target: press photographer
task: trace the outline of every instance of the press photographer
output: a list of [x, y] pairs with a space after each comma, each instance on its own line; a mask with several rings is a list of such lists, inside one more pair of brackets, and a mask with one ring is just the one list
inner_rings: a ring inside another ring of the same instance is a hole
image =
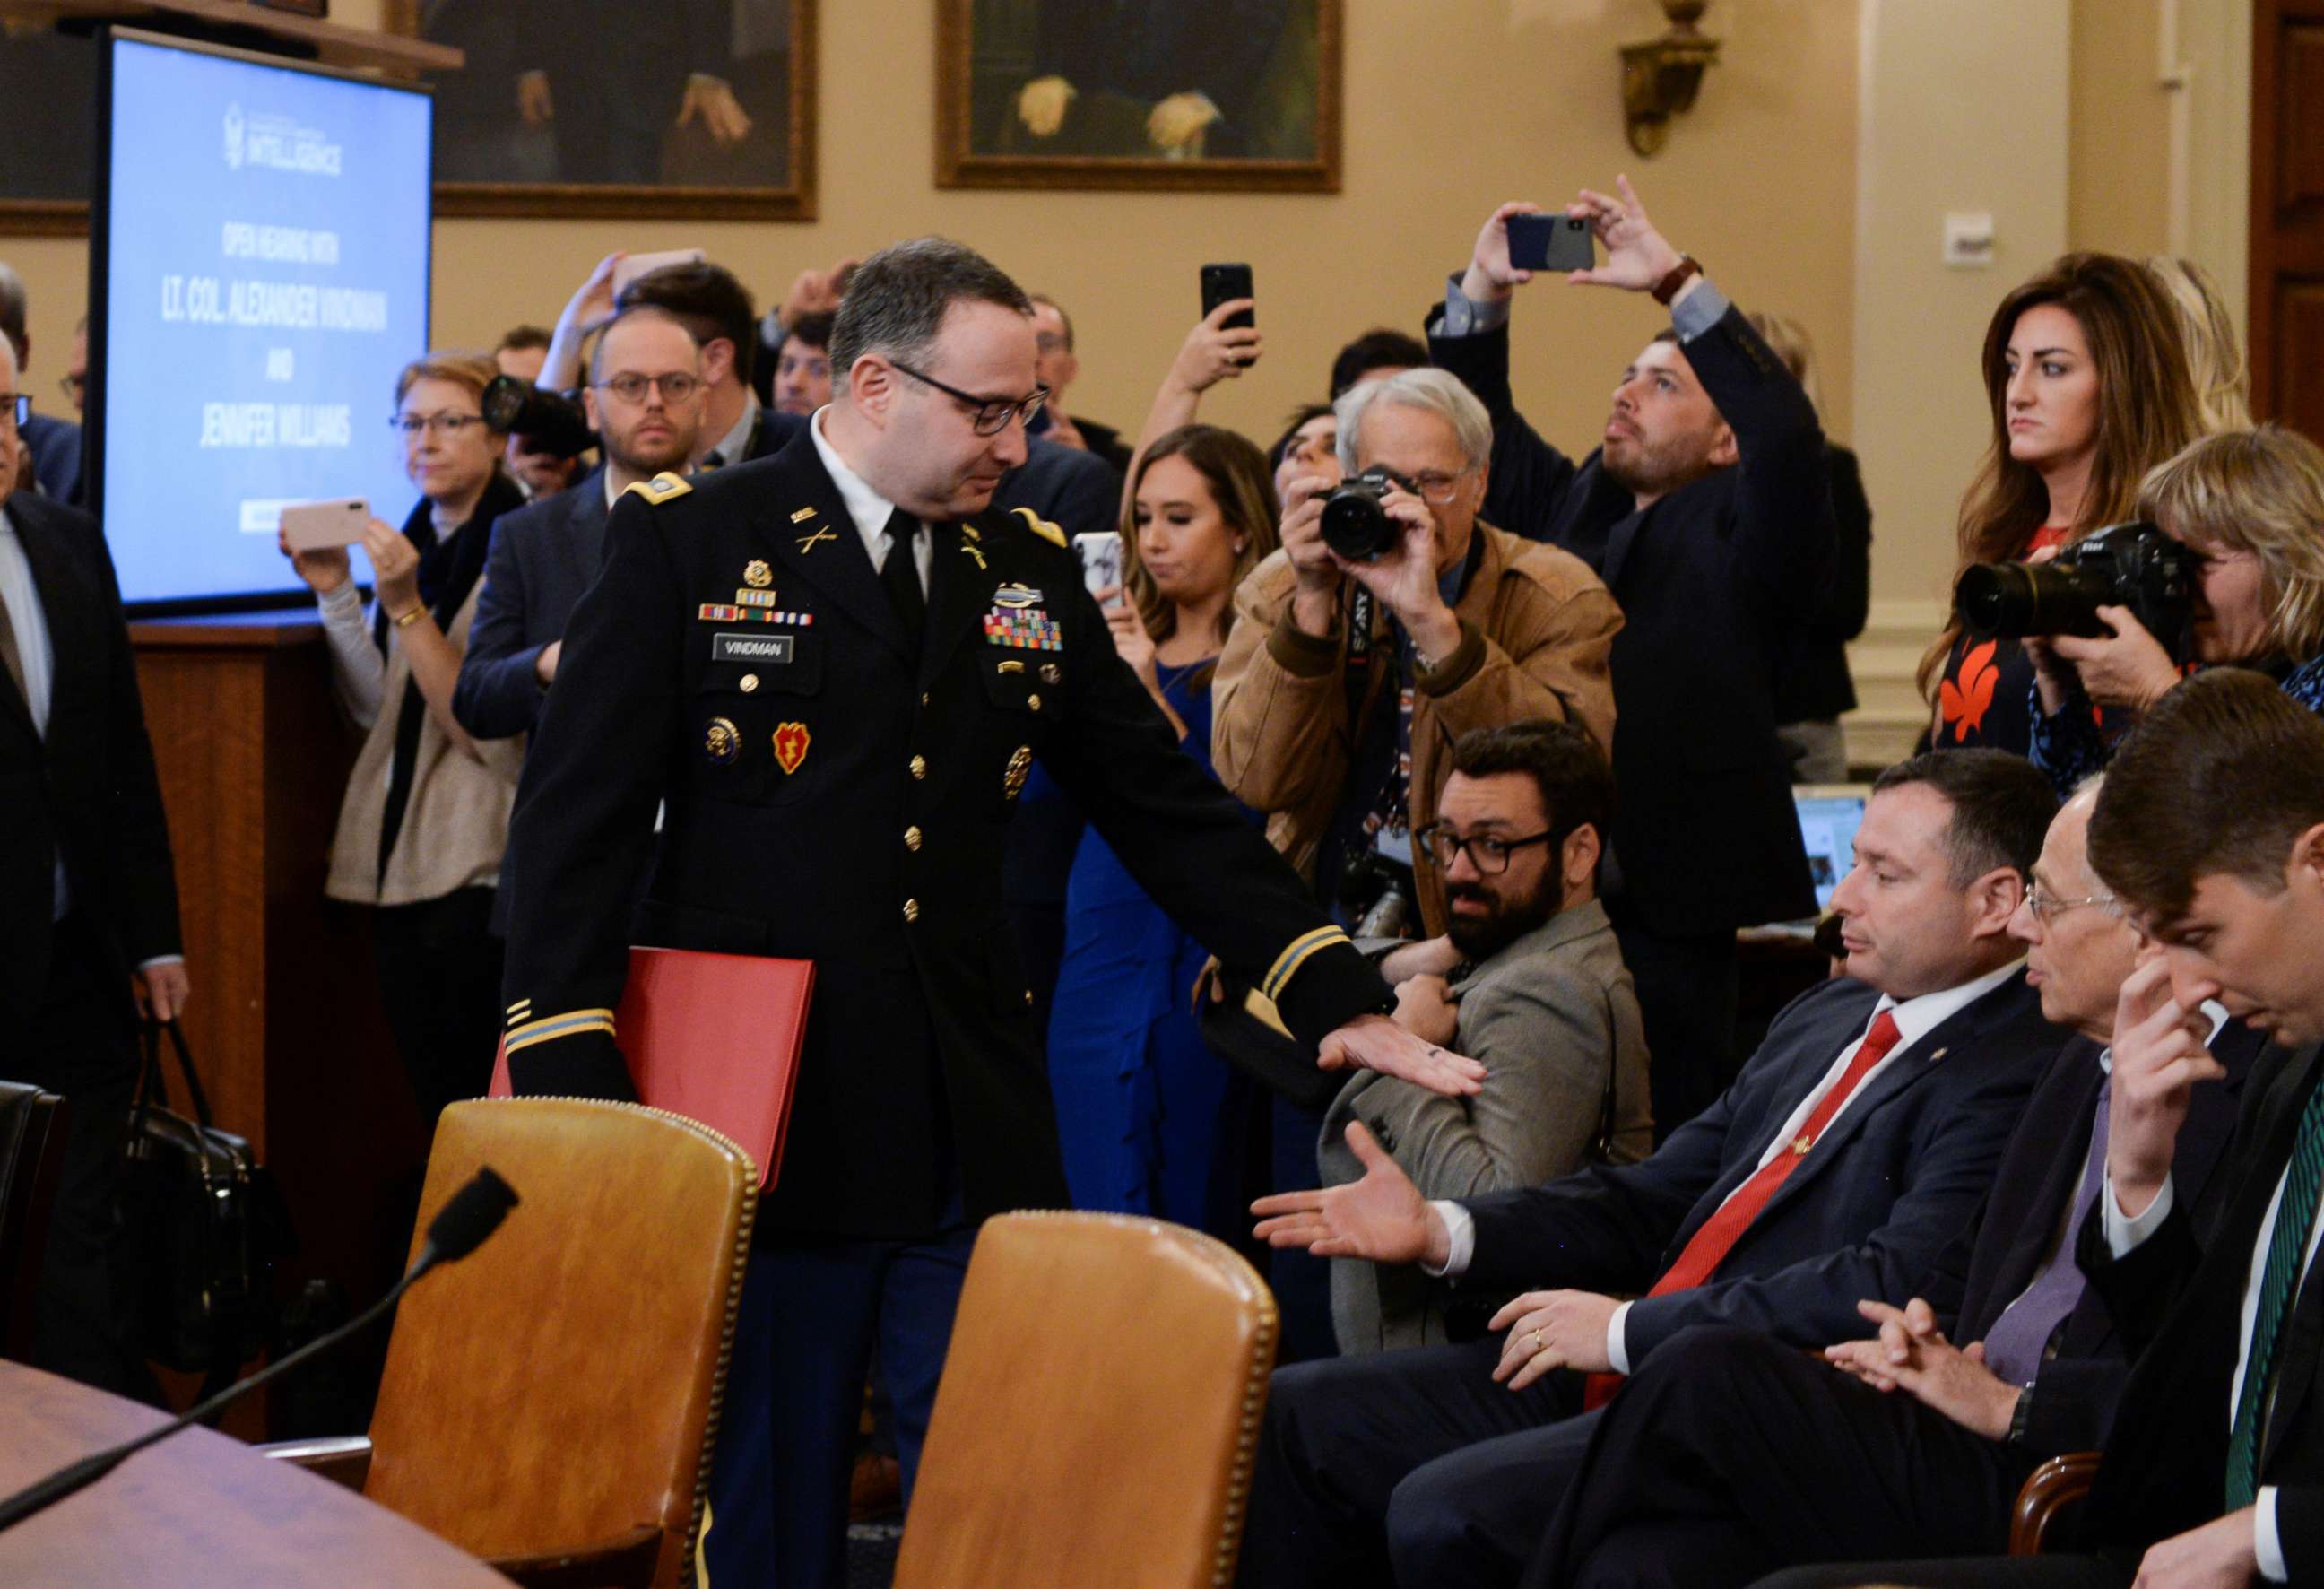
[[2024, 564], [1973, 567], [1961, 577], [1959, 601], [1963, 622], [1974, 630], [1982, 619], [2003, 625], [1985, 632], [2021, 635], [2035, 669], [2033, 757], [2062, 792], [2106, 765], [2113, 749], [2096, 724], [2094, 705], [2143, 714], [2181, 679], [2188, 666], [2245, 666], [2272, 674], [2294, 700], [2324, 714], [2324, 450], [2297, 433], [2273, 424], [2203, 438], [2148, 474], [2139, 493], [2139, 523], [2114, 526], [2053, 556]]

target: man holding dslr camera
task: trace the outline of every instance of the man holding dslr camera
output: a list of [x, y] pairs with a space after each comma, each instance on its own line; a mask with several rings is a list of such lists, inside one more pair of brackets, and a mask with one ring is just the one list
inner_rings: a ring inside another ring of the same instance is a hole
[[1492, 476], [1483, 511], [1521, 535], [1572, 551], [1602, 577], [1627, 619], [1609, 663], [1624, 730], [1613, 753], [1619, 807], [1607, 861], [1606, 898], [1647, 1025], [1657, 1137], [1667, 1135], [1719, 1095], [1733, 1073], [1738, 927], [1811, 916], [1816, 906], [1776, 726], [1774, 682], [1787, 635], [1812, 620], [1835, 562], [1837, 536], [1817, 413], [1797, 380], [1714, 285], [1654, 226], [1626, 178], [1616, 198], [1584, 190], [1563, 214], [1588, 224], [1605, 254], [1602, 264], [1568, 273], [1568, 282], [1648, 292], [1671, 309], [1671, 323], [1622, 372], [1600, 449], [1578, 464], [1542, 439], [1517, 411], [1510, 387], [1508, 321], [1513, 291], [1535, 274], [1511, 262], [1509, 220], [1540, 207], [1505, 203], [1488, 218], [1429, 335], [1432, 358], [1478, 393], [1493, 418]]
[[1623, 617], [1603, 586], [1576, 557], [1494, 529], [1477, 516], [1487, 490], [1490, 424], [1481, 404], [1456, 381], [1438, 370], [1414, 370], [1352, 388], [1337, 404], [1341, 463], [1353, 478], [1341, 486], [1311, 476], [1291, 481], [1281, 526], [1282, 545], [1236, 591], [1236, 624], [1217, 667], [1213, 755], [1227, 789], [1270, 817], [1269, 837], [1308, 874], [1323, 906], [1353, 926], [1393, 893], [1428, 937], [1446, 928], [1442, 876], [1409, 836], [1433, 821], [1457, 738], [1469, 731], [1530, 718], [1577, 721], [1610, 746], [1614, 716], [1607, 656]]

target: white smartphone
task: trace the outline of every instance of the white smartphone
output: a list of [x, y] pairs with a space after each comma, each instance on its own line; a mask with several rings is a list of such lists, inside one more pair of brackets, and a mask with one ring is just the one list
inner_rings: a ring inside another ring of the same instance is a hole
[[366, 499], [350, 498], [289, 505], [282, 509], [280, 522], [285, 544], [293, 551], [311, 551], [348, 546], [359, 542], [371, 516]]
[[[1077, 533], [1073, 539], [1074, 548], [1082, 562], [1085, 586], [1093, 594], [1120, 586], [1122, 579], [1122, 540], [1119, 531]], [[1119, 605], [1123, 598], [1118, 595], [1110, 605]]]
[[706, 257], [703, 250], [696, 248], [629, 254], [616, 264], [612, 280], [613, 291], [617, 297], [639, 276], [664, 267], [701, 262]]

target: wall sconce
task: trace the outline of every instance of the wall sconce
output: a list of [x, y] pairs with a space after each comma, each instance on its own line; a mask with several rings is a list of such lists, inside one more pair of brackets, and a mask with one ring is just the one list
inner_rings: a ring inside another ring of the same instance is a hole
[[1623, 104], [1628, 142], [1641, 157], [1660, 152], [1666, 140], [1671, 118], [1692, 107], [1705, 68], [1716, 62], [1720, 41], [1702, 35], [1697, 25], [1710, 0], [1661, 0], [1662, 8], [1673, 27], [1660, 39], [1622, 46]]

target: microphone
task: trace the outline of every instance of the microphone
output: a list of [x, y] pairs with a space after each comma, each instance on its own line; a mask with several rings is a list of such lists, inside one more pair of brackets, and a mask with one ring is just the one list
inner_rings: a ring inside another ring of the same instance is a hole
[[102, 1478], [128, 1457], [192, 1424], [214, 1417], [235, 1400], [295, 1366], [325, 1353], [381, 1317], [424, 1275], [438, 1265], [466, 1257], [490, 1237], [520, 1200], [512, 1187], [489, 1167], [484, 1167], [456, 1193], [429, 1224], [420, 1253], [404, 1275], [384, 1296], [357, 1316], [166, 1423], [132, 1439], [78, 1460], [0, 1501], [0, 1530], [4, 1530]]

